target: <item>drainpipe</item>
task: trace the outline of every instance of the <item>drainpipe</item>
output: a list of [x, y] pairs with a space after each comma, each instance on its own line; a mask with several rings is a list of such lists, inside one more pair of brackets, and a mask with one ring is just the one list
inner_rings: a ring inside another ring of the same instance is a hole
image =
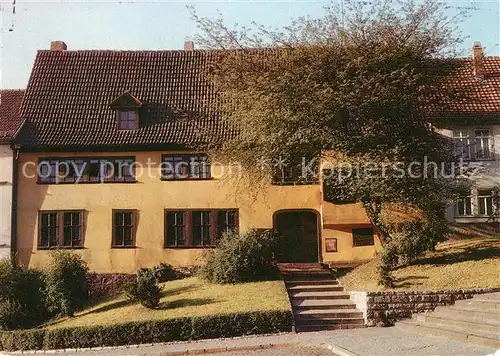
[[18, 182], [18, 165], [19, 153], [20, 145], [12, 145], [13, 152], [12, 181], [12, 190], [11, 225], [11, 251], [12, 259], [13, 263], [17, 265], [18, 260], [17, 251], [17, 220]]

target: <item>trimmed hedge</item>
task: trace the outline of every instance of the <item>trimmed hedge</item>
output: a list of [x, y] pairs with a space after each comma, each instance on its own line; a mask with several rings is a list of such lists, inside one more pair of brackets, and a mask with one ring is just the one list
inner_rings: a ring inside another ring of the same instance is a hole
[[273, 333], [292, 330], [292, 316], [290, 311], [268, 311], [200, 317], [194, 317], [125, 323], [121, 324], [83, 327], [47, 329], [35, 329], [0, 332], [0, 349], [5, 351], [80, 348], [111, 346], [193, 340], [211, 338], [222, 338], [264, 333]]

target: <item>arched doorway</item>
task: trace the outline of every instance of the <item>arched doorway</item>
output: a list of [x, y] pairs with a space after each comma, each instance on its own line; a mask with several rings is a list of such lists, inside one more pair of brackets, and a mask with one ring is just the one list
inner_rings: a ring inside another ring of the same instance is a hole
[[279, 211], [275, 213], [274, 220], [275, 229], [282, 237], [282, 242], [276, 257], [279, 262], [314, 263], [319, 262], [319, 239], [318, 228], [319, 218], [317, 213], [314, 211], [293, 210], [295, 211]]

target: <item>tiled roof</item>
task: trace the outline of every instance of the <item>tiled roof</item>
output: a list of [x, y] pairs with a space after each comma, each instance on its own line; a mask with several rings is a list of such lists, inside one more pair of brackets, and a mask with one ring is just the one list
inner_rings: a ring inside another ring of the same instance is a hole
[[[22, 109], [22, 116], [25, 121], [16, 141], [29, 146], [127, 146], [172, 145], [188, 146], [194, 143], [206, 142], [225, 137], [231, 134], [230, 127], [206, 112], [205, 102], [217, 100], [214, 90], [204, 78], [211, 65], [219, 52], [211, 51], [50, 51], [43, 50], [37, 54]], [[115, 110], [110, 107], [110, 103], [126, 92], [138, 99], [142, 104], [140, 111], [140, 129], [123, 132], [117, 129]]]
[[14, 136], [21, 122], [20, 109], [25, 90], [0, 90], [0, 144], [8, 144], [10, 139]]
[[455, 97], [451, 100], [447, 100], [446, 107], [448, 112], [447, 116], [451, 118], [455, 117], [476, 118], [493, 118], [500, 119], [500, 57], [486, 57], [484, 61], [485, 74], [483, 79], [479, 79], [474, 76], [472, 59], [460, 59], [460, 65], [456, 71], [445, 80], [446, 85], [449, 85], [455, 89]]
[[[163, 145], [189, 146], [199, 142], [208, 142], [230, 136], [233, 131], [227, 124], [206, 112], [206, 103], [216, 101], [216, 92], [204, 78], [206, 72], [216, 61], [221, 52], [196, 50], [186, 51], [90, 51], [39, 51], [37, 55], [21, 110], [24, 125], [16, 141], [24, 145], [35, 147], [85, 147], [122, 146], [139, 147]], [[493, 117], [500, 118], [500, 57], [489, 57], [485, 60], [486, 78], [480, 82], [474, 78], [471, 59], [463, 59], [460, 69], [447, 80], [448, 84], [460, 87], [461, 91], [466, 91], [469, 95], [453, 102], [449, 106], [451, 116]], [[123, 132], [117, 129], [115, 112], [109, 104], [126, 92], [141, 102], [140, 129]]]

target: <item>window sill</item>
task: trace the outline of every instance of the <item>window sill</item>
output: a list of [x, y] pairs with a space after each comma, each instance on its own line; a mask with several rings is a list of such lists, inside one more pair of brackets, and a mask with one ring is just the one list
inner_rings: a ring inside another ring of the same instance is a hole
[[216, 248], [216, 246], [164, 246], [164, 249], [212, 249]]
[[353, 245], [353, 248], [360, 247], [372, 247], [376, 245], [374, 244], [370, 244], [368, 245]]
[[54, 247], [37, 247], [37, 250], [73, 250], [80, 250], [85, 248], [83, 246], [73, 247], [66, 247], [60, 246], [62, 247], [56, 246], [52, 246]]
[[161, 181], [199, 181], [207, 181], [214, 180], [213, 176], [208, 178], [160, 178]]
[[272, 182], [271, 185], [276, 186], [300, 186], [315, 185], [319, 185], [319, 181], [315, 182]]
[[135, 249], [138, 247], [136, 246], [111, 246], [112, 249]]
[[118, 183], [125, 184], [133, 184], [139, 182], [136, 180], [132, 181], [97, 181], [93, 182], [89, 181], [79, 182], [47, 182], [37, 181], [37, 184], [42, 185], [67, 185], [96, 184], [120, 184]]

